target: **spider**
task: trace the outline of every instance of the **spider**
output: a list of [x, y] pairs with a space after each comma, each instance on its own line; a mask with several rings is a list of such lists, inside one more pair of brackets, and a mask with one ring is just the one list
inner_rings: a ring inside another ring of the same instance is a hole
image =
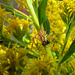
[[50, 37], [50, 36], [54, 34], [52, 33], [47, 36], [46, 32], [43, 30], [39, 30], [37, 35], [33, 38], [32, 47], [34, 42], [35, 44], [35, 40], [36, 36], [39, 36], [40, 39], [38, 40], [42, 41], [42, 45], [45, 46], [50, 43], [47, 39], [53, 39], [54, 43], [53, 46], [54, 48], [55, 41], [55, 37], [54, 36]]

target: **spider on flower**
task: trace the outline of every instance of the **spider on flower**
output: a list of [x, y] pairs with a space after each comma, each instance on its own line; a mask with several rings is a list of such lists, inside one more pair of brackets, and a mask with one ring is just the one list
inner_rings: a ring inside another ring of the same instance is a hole
[[[55, 36], [54, 38], [53, 33], [50, 33], [48, 36], [44, 30], [39, 30], [37, 35], [33, 38], [32, 47], [34, 42], [35, 43], [36, 36], [39, 36], [39, 38], [38, 38], [42, 43], [43, 46], [45, 46], [50, 43], [48, 40], [49, 39], [53, 39], [54, 45], [53, 43], [53, 48], [55, 44]], [[50, 37], [51, 36], [53, 37]]]

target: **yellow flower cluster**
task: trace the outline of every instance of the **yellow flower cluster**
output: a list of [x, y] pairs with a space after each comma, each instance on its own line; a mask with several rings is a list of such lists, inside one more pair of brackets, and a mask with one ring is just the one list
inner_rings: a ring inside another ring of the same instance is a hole
[[27, 29], [28, 31], [28, 25], [32, 22], [28, 22], [30, 21], [23, 19], [19, 19], [18, 17], [14, 19], [9, 19], [9, 24], [6, 29], [7, 29], [7, 30], [10, 34], [15, 36], [17, 39], [21, 40], [24, 35], [25, 35], [26, 31]]
[[[71, 9], [67, 11], [69, 12], [73, 12], [70, 15], [71, 17], [73, 13], [74, 15], [75, 9], [74, 0], [64, 0], [60, 2], [55, 0], [48, 0], [47, 8], [46, 9], [46, 13], [50, 23], [50, 32], [53, 33], [47, 40], [51, 41], [49, 42], [51, 43], [47, 45], [50, 46], [49, 50], [51, 50], [51, 55], [52, 53], [53, 57], [51, 60], [50, 57], [46, 52], [46, 45], [45, 47], [43, 46], [41, 40], [40, 42], [40, 37], [39, 37], [37, 29], [34, 27], [32, 30], [33, 31], [31, 34], [30, 31], [31, 29], [29, 29], [29, 24], [32, 24], [32, 22], [29, 22], [28, 19], [21, 19], [17, 17], [16, 17], [13, 19], [9, 19], [8, 22], [8, 26], [6, 26], [3, 24], [3, 20], [6, 20], [7, 16], [6, 15], [5, 9], [2, 9], [0, 5], [0, 30], [2, 25], [3, 25], [3, 37], [8, 37], [8, 35], [12, 35], [20, 41], [21, 41], [24, 35], [27, 35], [27, 31], [28, 32], [30, 33], [29, 35], [31, 40], [30, 43], [23, 44], [25, 45], [25, 48], [22, 47], [16, 43], [17, 44], [12, 43], [12, 42], [8, 44], [8, 47], [6, 47], [2, 44], [0, 44], [0, 74], [9, 75], [62, 75], [67, 74], [68, 72], [72, 75], [75, 75], [75, 54], [74, 54], [65, 62], [69, 62], [67, 63], [64, 62], [61, 66], [60, 73], [61, 74], [57, 74], [59, 73], [57, 69], [58, 69], [58, 62], [60, 57], [59, 57], [61, 53], [63, 45], [64, 45], [65, 36], [66, 32], [65, 30], [67, 29], [66, 26], [66, 25], [62, 19], [60, 13], [63, 13], [67, 18], [67, 13], [65, 11], [67, 9]], [[71, 37], [70, 37], [65, 49], [64, 54], [62, 55], [64, 55], [70, 46], [72, 42], [75, 38], [75, 28], [74, 28], [71, 33]], [[15, 0], [17, 4], [21, 7], [25, 8], [25, 0]], [[37, 57], [36, 59], [30, 59], [31, 57], [27, 57], [27, 52], [35, 56], [32, 57]], [[49, 39], [53, 36], [54, 39]], [[35, 54], [40, 54], [39, 56]], [[2, 39], [0, 36], [0, 40]], [[56, 58], [57, 56], [58, 58], [58, 59]], [[32, 0], [34, 1], [36, 0]], [[72, 6], [73, 4], [73, 8]], [[55, 38], [55, 42], [54, 40]]]
[[[59, 1], [59, 6], [61, 9], [61, 11], [60, 12], [64, 14], [65, 16], [69, 16], [67, 15], [70, 14], [69, 17], [70, 17], [74, 14], [75, 10], [75, 0], [64, 0], [60, 2]], [[68, 11], [68, 12], [67, 13], [67, 11]]]
[[33, 64], [28, 64], [29, 69], [25, 71], [22, 75], [27, 75], [25, 74], [32, 75], [44, 75], [49, 74], [50, 75], [54, 75], [53, 71], [57, 70], [56, 69], [56, 64], [55, 66], [54, 61], [58, 61], [56, 59], [52, 60], [48, 58], [50, 57], [47, 56], [43, 57], [42, 55], [41, 58], [36, 59], [32, 59], [28, 60]]
[[[0, 45], [0, 73], [3, 73], [5, 75], [11, 75], [12, 72], [16, 72], [17, 70], [17, 74], [20, 70], [20, 72], [24, 71], [24, 67], [27, 63], [28, 60], [26, 54], [28, 53], [25, 51], [25, 47], [24, 49], [19, 49], [19, 45], [18, 47], [17, 43], [15, 44], [14, 45], [11, 49], [10, 47], [11, 43], [9, 43], [8, 48], [3, 45]], [[17, 47], [17, 48], [16, 49], [16, 47]]]
[[7, 29], [6, 31], [6, 26], [4, 24], [6, 20], [8, 22], [7, 14], [9, 13], [4, 11], [6, 10], [4, 9], [2, 9], [0, 4], [0, 35], [2, 35], [6, 37], [10, 37], [8, 35]]
[[[59, 9], [60, 7], [59, 13], [62, 17], [64, 20], [65, 21], [67, 22], [66, 17], [67, 19], [68, 14], [69, 15], [69, 19], [67, 20], [71, 21], [71, 17], [72, 19], [74, 17], [75, 9], [75, 0], [64, 0], [60, 2], [59, 3]], [[70, 38], [68, 42], [65, 50], [67, 50], [71, 44], [72, 42], [75, 38], [75, 33], [74, 35], [75, 28], [74, 28], [71, 33]], [[65, 23], [66, 29], [67, 31], [67, 25]]]
[[69, 66], [72, 72], [70, 75], [75, 75], [75, 54], [72, 54], [74, 55], [70, 58], [73, 60], [70, 61], [70, 65]]
[[72, 31], [71, 35], [72, 41], [75, 39], [75, 27]]
[[1, 25], [1, 20], [6, 19], [4, 18], [8, 18], [7, 17], [5, 10], [6, 9], [2, 9], [0, 4], [0, 23]]
[[[53, 44], [54, 43], [53, 40], [51, 40], [50, 45], [50, 46], [52, 49], [51, 50], [53, 49], [53, 51], [59, 51], [60, 53], [61, 48], [60, 50], [61, 46], [62, 44], [63, 46], [63, 41], [64, 37], [63, 36], [65, 35], [63, 35], [64, 31], [63, 28], [64, 30], [64, 23], [61, 18], [58, 11], [58, 5], [56, 1], [54, 0], [48, 0], [47, 8], [46, 11], [50, 24], [50, 32], [52, 32], [54, 37], [55, 37], [55, 44], [54, 48], [52, 48]], [[63, 39], [61, 38], [63, 37]]]
[[15, 0], [15, 1], [18, 5], [21, 9], [22, 7], [25, 8], [26, 4], [25, 0]]

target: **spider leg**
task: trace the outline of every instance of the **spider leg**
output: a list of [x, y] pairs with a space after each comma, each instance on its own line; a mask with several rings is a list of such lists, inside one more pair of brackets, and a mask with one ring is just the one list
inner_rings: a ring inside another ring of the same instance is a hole
[[53, 35], [53, 43], [54, 41], [53, 46], [54, 48], [55, 44], [55, 37]]
[[53, 48], [55, 44], [55, 37], [53, 36], [48, 38], [49, 39], [53, 39], [54, 44], [53, 42]]
[[53, 39], [54, 44], [53, 42], [53, 48], [55, 44], [55, 37], [53, 36], [49, 38]]
[[34, 43], [36, 46], [35, 40], [37, 36], [37, 34], [34, 38], [33, 36], [32, 42], [32, 46], [31, 46], [32, 48]]

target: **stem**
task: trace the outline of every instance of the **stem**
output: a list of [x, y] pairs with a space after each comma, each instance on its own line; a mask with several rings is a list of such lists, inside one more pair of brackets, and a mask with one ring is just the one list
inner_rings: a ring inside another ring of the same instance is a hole
[[45, 50], [47, 54], [48, 56], [49, 54], [50, 59], [53, 59], [53, 57], [49, 46], [47, 45], [45, 46]]
[[69, 34], [68, 32], [66, 39], [65, 37], [65, 41], [62, 51], [61, 56], [62, 56], [66, 46], [67, 42], [69, 38]]
[[9, 6], [5, 5], [1, 3], [0, 4], [6, 8], [8, 8], [12, 10], [13, 10], [13, 8]]
[[67, 25], [69, 25], [69, 26], [67, 31], [65, 40], [64, 44], [61, 55], [62, 56], [67, 43], [70, 36], [71, 30], [71, 23]]
[[30, 17], [23, 13], [18, 10], [13, 8], [13, 10], [17, 12], [26, 17], [31, 21], [33, 20], [30, 18]]
[[35, 12], [32, 4], [32, 0], [26, 0], [26, 2], [29, 8], [30, 12], [31, 15], [36, 28], [38, 31], [40, 28], [38, 18]]
[[39, 56], [42, 56], [40, 54], [35, 51], [31, 50], [28, 50], [35, 54]]

